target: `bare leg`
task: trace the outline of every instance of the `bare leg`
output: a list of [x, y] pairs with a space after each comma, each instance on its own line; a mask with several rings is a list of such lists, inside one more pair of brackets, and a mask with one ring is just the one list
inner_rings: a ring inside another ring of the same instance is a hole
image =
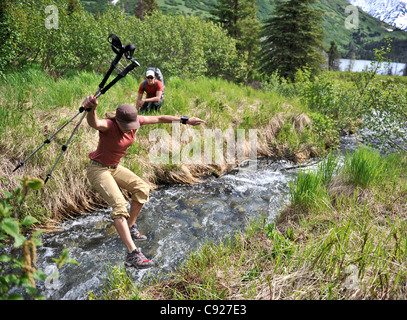
[[143, 206], [143, 204], [133, 200], [131, 201], [130, 212], [130, 216], [127, 221], [127, 223], [129, 227], [133, 225], [136, 221], [139, 214]]
[[132, 239], [128, 225], [125, 219], [123, 218], [116, 218], [118, 219], [114, 219], [114, 225], [120, 237], [127, 248], [129, 252], [135, 251], [136, 247]]

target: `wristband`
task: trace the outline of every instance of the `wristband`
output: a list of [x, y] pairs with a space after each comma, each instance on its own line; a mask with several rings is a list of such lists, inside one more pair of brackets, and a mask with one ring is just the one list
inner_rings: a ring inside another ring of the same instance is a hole
[[182, 116], [181, 119], [182, 124], [186, 125], [188, 120], [190, 119], [186, 116]]

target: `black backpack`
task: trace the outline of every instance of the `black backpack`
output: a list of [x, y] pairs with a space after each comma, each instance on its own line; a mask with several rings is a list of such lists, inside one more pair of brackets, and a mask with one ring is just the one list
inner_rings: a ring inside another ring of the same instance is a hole
[[[164, 79], [162, 74], [159, 68], [153, 67], [148, 67], [146, 71], [147, 72], [149, 70], [153, 70], [155, 75], [156, 80], [158, 80], [162, 82], [163, 86], [163, 95], [164, 93], [165, 87], [164, 83]], [[143, 83], [143, 87], [142, 87], [145, 92], [146, 90], [146, 79]], [[157, 84], [155, 81], [155, 87], [157, 91]]]

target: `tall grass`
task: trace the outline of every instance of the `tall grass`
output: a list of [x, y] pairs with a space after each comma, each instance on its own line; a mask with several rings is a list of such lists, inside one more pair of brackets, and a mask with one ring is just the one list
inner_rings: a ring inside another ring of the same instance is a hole
[[347, 154], [345, 158], [345, 163], [344, 176], [346, 180], [351, 184], [365, 188], [371, 184], [377, 181], [381, 176], [380, 174], [383, 169], [384, 164], [380, 157], [380, 152], [364, 147], [358, 149], [354, 155]]
[[[245, 233], [238, 233], [232, 238], [218, 244], [206, 243], [197, 251], [192, 253], [182, 267], [167, 280], [151, 285], [130, 288], [122, 297], [138, 297], [144, 299], [292, 299], [332, 300], [375, 299], [404, 300], [406, 296], [407, 268], [407, 231], [406, 216], [407, 186], [406, 177], [407, 159], [405, 154], [379, 156], [375, 161], [379, 169], [365, 189], [361, 187], [358, 180], [352, 182], [350, 195], [343, 192], [343, 188], [348, 188], [350, 183], [346, 174], [348, 168], [337, 164], [338, 157], [333, 157], [320, 164], [318, 170], [323, 170], [323, 174], [311, 173], [321, 187], [325, 182], [334, 200], [328, 208], [314, 207], [305, 212], [300, 208], [286, 207], [281, 214], [300, 215], [302, 219], [292, 219], [290, 223], [280, 218], [273, 224], [266, 224], [262, 219], [249, 222]], [[378, 156], [376, 152], [368, 148], [361, 148], [353, 154], [347, 154], [349, 163]], [[114, 291], [112, 295], [104, 294], [103, 299], [114, 299]]]
[[338, 159], [336, 155], [331, 152], [326, 159], [320, 162], [316, 170], [308, 172], [305, 170], [300, 170], [296, 178], [289, 182], [290, 191], [289, 194], [290, 203], [300, 210], [308, 211], [309, 210], [322, 210], [330, 206], [330, 201], [331, 201], [327, 187], [332, 180], [334, 176], [338, 171]]

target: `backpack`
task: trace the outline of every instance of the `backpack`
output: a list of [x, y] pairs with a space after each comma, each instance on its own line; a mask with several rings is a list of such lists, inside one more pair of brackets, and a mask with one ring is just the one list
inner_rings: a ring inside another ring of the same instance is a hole
[[[153, 67], [148, 67], [146, 71], [151, 70], [153, 70], [154, 71], [156, 80], [158, 80], [162, 82], [163, 86], [163, 95], [164, 93], [165, 87], [164, 83], [164, 79], [162, 74], [159, 68]], [[146, 91], [146, 80], [144, 80], [143, 85], [143, 90]], [[155, 81], [155, 86], [157, 91], [157, 85]]]

